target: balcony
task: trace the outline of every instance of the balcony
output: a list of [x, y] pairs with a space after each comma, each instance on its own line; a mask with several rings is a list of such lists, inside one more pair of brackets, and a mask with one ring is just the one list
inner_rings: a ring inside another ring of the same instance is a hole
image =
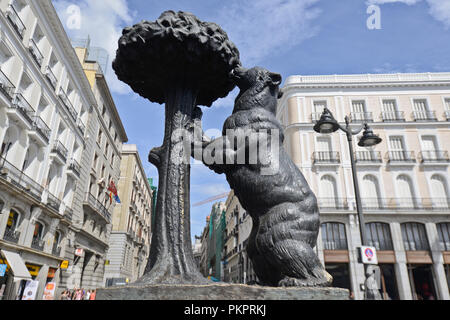
[[448, 151], [444, 151], [434, 150], [432, 151], [421, 151], [419, 154], [419, 159], [421, 163], [446, 163], [450, 162]]
[[105, 219], [107, 223], [111, 223], [111, 215], [104, 205], [99, 202], [92, 194], [88, 192], [85, 197], [84, 204], [82, 205], [89, 207], [95, 212]]
[[28, 176], [22, 171], [17, 168], [12, 164], [5, 159], [0, 157], [0, 180], [3, 180], [28, 193], [39, 202], [41, 202], [42, 196], [44, 189], [41, 185]]
[[386, 156], [388, 163], [392, 164], [397, 163], [414, 163], [416, 162], [415, 155], [413, 151], [389, 151]]
[[14, 6], [10, 4], [7, 10], [6, 15], [8, 19], [20, 37], [22, 39], [23, 39], [26, 28], [17, 11]]
[[20, 234], [19, 232], [12, 230], [8, 228], [6, 228], [3, 238], [6, 241], [17, 244], [19, 242]]
[[415, 122], [416, 121], [437, 121], [436, 115], [435, 111], [414, 111], [412, 115]]
[[314, 152], [313, 155], [313, 163], [316, 164], [339, 164], [340, 162], [340, 156], [339, 152], [324, 151], [322, 152]]
[[34, 250], [44, 251], [44, 248], [45, 244], [44, 240], [42, 240], [38, 238], [33, 238], [31, 245], [31, 248], [36, 249]]
[[29, 130], [32, 128], [32, 124], [33, 122], [32, 118], [35, 112], [35, 111], [21, 93], [16, 93], [14, 97], [13, 102], [9, 107], [7, 112], [10, 117], [15, 120], [19, 122], [21, 126]]
[[86, 129], [86, 127], [82, 120], [79, 118], [78, 118], [76, 123], [78, 127], [84, 136]]
[[390, 112], [382, 112], [381, 116], [383, 122], [404, 122], [405, 120], [404, 112], [397, 111], [394, 111]]
[[353, 122], [374, 122], [372, 112], [352, 112], [350, 115], [350, 121]]
[[77, 113], [75, 109], [64, 91], [61, 88], [58, 95], [69, 113], [72, 117], [75, 122], [77, 119]]
[[67, 162], [68, 152], [68, 151], [64, 145], [59, 141], [55, 141], [52, 147], [51, 152], [54, 156], [57, 156], [55, 158], [60, 160], [60, 164], [64, 164]]
[[11, 100], [12, 102], [14, 95], [15, 87], [6, 75], [0, 70], [0, 92], [4, 94], [10, 102]]
[[444, 118], [445, 117], [447, 121], [450, 121], [450, 110], [446, 110], [444, 114]]
[[39, 144], [42, 146], [48, 145], [48, 144], [50, 140], [51, 131], [50, 129], [44, 121], [38, 116], [33, 116], [32, 119], [32, 129], [29, 134], [33, 138], [37, 141], [41, 143]]
[[81, 169], [81, 165], [75, 159], [71, 159], [70, 162], [68, 169], [68, 174], [72, 175], [75, 179], [81, 178], [80, 177]]
[[54, 90], [55, 88], [56, 90], [57, 83], [57, 79], [52, 70], [48, 65], [45, 73], [46, 77], [50, 83]]
[[66, 206], [64, 213], [64, 217], [67, 219], [65, 220], [72, 221], [73, 215], [73, 209]]
[[355, 162], [358, 163], [369, 163], [378, 164], [382, 163], [382, 159], [381, 152], [369, 151], [357, 151], [359, 152], [355, 152]]
[[318, 205], [321, 210], [333, 209], [340, 210], [348, 210], [348, 208], [349, 208], [347, 199], [343, 198], [318, 198], [317, 201], [318, 201]]
[[446, 210], [450, 209], [450, 198], [362, 198], [361, 200], [363, 208], [369, 210], [435, 210]]
[[48, 195], [47, 201], [47, 205], [53, 209], [59, 212], [59, 211], [61, 204], [61, 200], [60, 200], [55, 196], [49, 192]]
[[314, 124], [315, 123], [320, 120], [320, 119], [322, 115], [322, 113], [315, 112], [311, 114], [311, 120]]
[[30, 39], [29, 44], [29, 50], [32, 56], [39, 66], [40, 67], [41, 67], [44, 59], [44, 57], [40, 50], [39, 49], [36, 43], [33, 39]]
[[52, 255], [59, 257], [61, 253], [61, 246], [60, 248], [56, 242], [53, 246], [52, 251]]

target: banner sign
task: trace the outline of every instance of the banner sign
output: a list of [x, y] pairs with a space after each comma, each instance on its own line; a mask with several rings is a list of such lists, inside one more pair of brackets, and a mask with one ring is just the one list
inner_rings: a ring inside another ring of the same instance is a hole
[[0, 277], [3, 277], [4, 276], [6, 272], [7, 266], [6, 264], [0, 264]]
[[55, 291], [56, 287], [56, 284], [53, 282], [49, 282], [51, 283], [47, 283], [46, 287], [45, 287], [43, 296], [43, 300], [54, 300]]
[[39, 283], [39, 281], [32, 280], [28, 280], [26, 283], [24, 292], [22, 298], [22, 300], [35, 300], [36, 295]]

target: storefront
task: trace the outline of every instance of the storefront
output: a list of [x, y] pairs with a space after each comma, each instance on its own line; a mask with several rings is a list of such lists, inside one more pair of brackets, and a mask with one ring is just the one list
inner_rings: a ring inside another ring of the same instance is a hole
[[9, 251], [2, 249], [0, 257], [0, 264], [6, 265], [4, 276], [0, 277], [0, 292], [2, 292], [0, 299], [7, 300], [20, 300], [27, 281], [33, 279], [20, 255], [14, 252]]

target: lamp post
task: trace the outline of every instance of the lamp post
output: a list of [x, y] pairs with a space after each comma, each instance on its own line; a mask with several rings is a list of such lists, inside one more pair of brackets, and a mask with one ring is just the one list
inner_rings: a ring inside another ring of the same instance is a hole
[[340, 130], [346, 133], [349, 147], [350, 156], [353, 180], [356, 203], [358, 217], [359, 221], [362, 246], [367, 246], [369, 245], [366, 233], [365, 223], [357, 176], [356, 164], [355, 161], [353, 147], [353, 136], [359, 134], [364, 129], [363, 135], [358, 144], [361, 147], [372, 147], [381, 143], [382, 139], [373, 133], [373, 131], [366, 123], [356, 130], [352, 130], [350, 127], [350, 120], [348, 116], [345, 117], [346, 126], [344, 127], [339, 124], [331, 112], [328, 108], [324, 108], [323, 114], [314, 127], [315, 132], [323, 134], [330, 134]]

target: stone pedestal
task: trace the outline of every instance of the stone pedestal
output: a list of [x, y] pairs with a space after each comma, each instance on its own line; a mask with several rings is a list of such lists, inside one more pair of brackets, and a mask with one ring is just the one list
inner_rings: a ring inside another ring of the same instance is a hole
[[97, 300], [305, 300], [349, 300], [349, 291], [345, 289], [335, 288], [279, 288], [243, 285], [239, 284], [212, 284], [210, 285], [157, 285], [135, 286], [131, 285], [98, 289], [96, 297]]

